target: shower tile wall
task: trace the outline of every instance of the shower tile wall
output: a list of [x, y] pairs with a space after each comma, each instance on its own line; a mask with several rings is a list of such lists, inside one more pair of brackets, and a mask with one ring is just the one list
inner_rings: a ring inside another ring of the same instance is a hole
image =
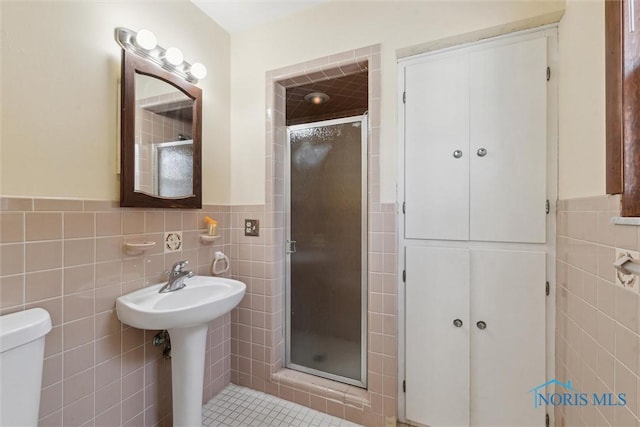
[[[230, 251], [229, 207], [206, 206], [201, 210], [152, 210], [119, 208], [115, 202], [52, 199], [2, 198], [0, 202], [0, 315], [35, 307], [43, 307], [52, 314], [53, 329], [46, 337], [44, 373], [39, 425], [71, 426], [89, 424], [99, 426], [136, 425], [171, 425], [171, 364], [162, 358], [162, 349], [150, 343], [155, 331], [143, 331], [122, 325], [115, 314], [115, 299], [120, 295], [160, 281], [162, 273], [178, 260], [186, 259], [198, 274], [208, 275], [214, 250]], [[206, 359], [204, 402], [208, 401], [230, 381], [230, 314], [210, 323]], [[214, 245], [201, 243], [198, 237], [204, 230], [204, 215], [218, 219], [223, 238]], [[183, 251], [171, 254], [163, 254], [164, 231], [183, 231]], [[131, 256], [123, 252], [123, 242], [156, 240], [156, 246], [144, 255]]]
[[[394, 204], [380, 203], [380, 192], [380, 46], [376, 45], [323, 58], [266, 73], [267, 109], [274, 113], [266, 122], [266, 205], [231, 207], [232, 275], [248, 285], [246, 297], [231, 314], [231, 382], [269, 393], [306, 406], [365, 425], [379, 426], [396, 419], [397, 374], [396, 217]], [[358, 72], [367, 69], [369, 74], [369, 229], [368, 386], [366, 390], [291, 370], [284, 369], [284, 257], [285, 197], [285, 88]], [[244, 237], [242, 226], [245, 219], [260, 219], [261, 233], [259, 237]]]
[[598, 197], [560, 201], [557, 214], [558, 221], [557, 242], [556, 349], [556, 377], [561, 381], [570, 381], [578, 392], [626, 393], [628, 405], [619, 407], [609, 406], [557, 406], [555, 416], [557, 426], [591, 425], [616, 426], [640, 426], [640, 337], [639, 296], [637, 290], [630, 290], [614, 283], [615, 271], [612, 265], [615, 259], [615, 248], [637, 251], [640, 247], [640, 227], [610, 224], [610, 217], [619, 216], [620, 208], [620, 196], [603, 196]]

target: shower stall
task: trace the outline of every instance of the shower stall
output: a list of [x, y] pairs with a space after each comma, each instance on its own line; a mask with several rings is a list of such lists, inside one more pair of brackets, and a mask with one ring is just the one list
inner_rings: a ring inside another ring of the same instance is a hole
[[367, 283], [367, 116], [351, 117], [288, 127], [287, 195], [286, 320], [286, 366], [292, 369], [366, 388]]

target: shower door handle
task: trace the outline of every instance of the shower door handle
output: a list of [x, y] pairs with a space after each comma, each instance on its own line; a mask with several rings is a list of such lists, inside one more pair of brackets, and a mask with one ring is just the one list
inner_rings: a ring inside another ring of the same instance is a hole
[[288, 254], [292, 254], [296, 252], [296, 241], [294, 240], [289, 240], [291, 241], [287, 241], [287, 248], [286, 253]]

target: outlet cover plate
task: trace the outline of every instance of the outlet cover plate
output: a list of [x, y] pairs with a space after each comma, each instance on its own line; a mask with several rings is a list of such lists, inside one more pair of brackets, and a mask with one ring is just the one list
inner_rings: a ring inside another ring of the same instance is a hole
[[178, 231], [173, 231], [171, 232], [165, 232], [164, 239], [164, 253], [170, 253], [180, 251], [182, 250], [182, 232]]
[[[615, 273], [615, 284], [638, 293], [640, 288], [639, 279], [638, 275], [625, 275], [620, 272], [616, 270]], [[640, 252], [636, 251], [632, 251], [624, 249], [616, 248], [615, 253], [615, 258], [617, 259], [624, 255], [629, 255], [632, 259], [636, 260], [640, 260]]]
[[259, 220], [255, 219], [245, 219], [244, 222], [244, 235], [247, 236], [259, 236]]

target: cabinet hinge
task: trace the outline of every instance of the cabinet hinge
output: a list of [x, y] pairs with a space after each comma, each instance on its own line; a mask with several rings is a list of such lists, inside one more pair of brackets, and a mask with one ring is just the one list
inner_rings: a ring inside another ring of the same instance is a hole
[[551, 72], [550, 67], [547, 67], [546, 72], [546, 80], [549, 81], [551, 76]]
[[545, 427], [549, 427], [550, 425], [550, 418], [548, 413], [546, 414], [545, 415]]
[[406, 202], [403, 202], [402, 205], [402, 213], [405, 214], [406, 212]]
[[548, 297], [550, 294], [550, 284], [547, 280], [545, 286], [545, 293]]
[[402, 275], [402, 280], [405, 284], [406, 282], [406, 270], [403, 270]]
[[549, 214], [550, 212], [550, 203], [548, 199], [547, 199], [545, 203], [545, 208], [546, 214]]
[[406, 380], [403, 380], [402, 386], [403, 392], [407, 393], [406, 392]]
[[402, 101], [403, 99], [403, 104], [406, 104], [406, 92], [407, 91], [403, 92]]

